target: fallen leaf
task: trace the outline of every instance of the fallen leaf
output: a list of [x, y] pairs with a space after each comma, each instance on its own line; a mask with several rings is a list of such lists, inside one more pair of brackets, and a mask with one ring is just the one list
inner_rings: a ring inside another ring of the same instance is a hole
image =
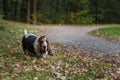
[[35, 63], [36, 61], [36, 57], [35, 60], [34, 58], [32, 62]]
[[34, 77], [33, 80], [38, 80], [38, 78], [36, 77]]
[[59, 78], [62, 80], [66, 80], [66, 76], [63, 76]]
[[56, 79], [50, 78], [47, 80], [54, 80]]
[[55, 78], [60, 78], [62, 74], [57, 72], [52, 73], [57, 77]]
[[120, 68], [118, 68], [116, 72], [118, 74], [120, 74]]
[[9, 44], [5, 45], [9, 48], [10, 48], [10, 45]]

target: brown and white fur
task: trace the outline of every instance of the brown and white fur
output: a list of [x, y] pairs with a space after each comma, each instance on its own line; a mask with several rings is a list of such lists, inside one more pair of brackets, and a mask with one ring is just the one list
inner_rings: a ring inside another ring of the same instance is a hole
[[24, 35], [22, 39], [22, 43], [23, 51], [26, 53], [27, 50], [31, 55], [31, 53], [38, 56], [43, 57], [45, 57], [47, 54], [52, 56], [53, 55], [51, 50], [51, 46], [49, 40], [45, 37], [47, 36], [38, 36], [34, 34], [28, 34], [26, 29], [25, 31], [24, 29]]

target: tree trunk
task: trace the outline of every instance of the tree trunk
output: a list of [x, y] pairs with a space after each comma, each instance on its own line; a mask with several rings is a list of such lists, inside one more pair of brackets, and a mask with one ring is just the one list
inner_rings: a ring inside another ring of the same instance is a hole
[[21, 12], [21, 16], [20, 20], [24, 22], [27, 22], [27, 18], [26, 20], [27, 16], [27, 4], [26, 6], [27, 0], [22, 0], [21, 9], [20, 14]]
[[37, 3], [37, 11], [41, 11], [42, 9], [42, 0], [38, 0]]
[[4, 9], [3, 8], [2, 4], [2, 0], [0, 0], [0, 10]]
[[17, 7], [18, 3], [17, 1], [19, 0], [16, 0], [14, 6], [15, 4], [14, 8], [15, 6], [14, 13], [14, 19], [16, 22], [17, 18], [17, 11], [18, 5]]
[[30, 23], [31, 21], [30, 17], [31, 9], [29, 8], [31, 8], [30, 4], [30, 0], [27, 0], [27, 22]]
[[3, 8], [3, 11], [4, 15], [3, 19], [8, 19], [8, 12], [9, 14], [8, 7], [8, 0], [4, 0], [2, 1], [3, 5], [2, 4]]
[[99, 20], [98, 22], [98, 1], [95, 0], [94, 2], [95, 6], [95, 13], [96, 15], [95, 20], [98, 25]]
[[36, 24], [37, 21], [36, 16], [36, 0], [31, 0], [31, 6], [32, 4], [31, 11], [31, 21], [32, 19], [31, 23], [33, 24]]

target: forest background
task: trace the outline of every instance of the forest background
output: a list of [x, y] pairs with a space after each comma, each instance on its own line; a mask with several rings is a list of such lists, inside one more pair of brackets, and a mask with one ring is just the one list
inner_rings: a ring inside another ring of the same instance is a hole
[[120, 18], [119, 20], [120, 14], [120, 0], [0, 0], [0, 17], [6, 20], [18, 21], [27, 23], [38, 24], [108, 24], [112, 23], [113, 24], [120, 23]]

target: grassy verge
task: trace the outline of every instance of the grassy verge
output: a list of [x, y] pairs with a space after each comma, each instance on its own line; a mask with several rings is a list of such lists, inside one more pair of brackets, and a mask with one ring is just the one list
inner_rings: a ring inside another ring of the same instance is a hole
[[91, 34], [96, 36], [100, 37], [111, 40], [120, 41], [120, 26], [116, 26], [116, 27], [102, 28], [97, 30], [92, 31]]
[[118, 75], [120, 70], [119, 69], [119, 62], [115, 64], [115, 63], [108, 61], [112, 59], [105, 60], [97, 59], [90, 58], [89, 56], [81, 56], [82, 52], [76, 52], [76, 49], [72, 48], [73, 47], [64, 46], [60, 44], [52, 44], [53, 48], [54, 55], [53, 57], [47, 56], [47, 58], [45, 59], [40, 59], [36, 57], [31, 57], [28, 55], [24, 55], [22, 51], [21, 44], [21, 39], [23, 35], [23, 29], [27, 29], [31, 32], [35, 33], [39, 32], [39, 30], [29, 27], [31, 25], [28, 25], [20, 23], [10, 22], [6, 22], [7, 24], [7, 26], [4, 31], [0, 31], [0, 54], [0, 80], [56, 80], [54, 79], [61, 80], [78, 80], [78, 79], [82, 80], [86, 80], [91, 79], [91, 80], [100, 79], [118, 79], [119, 77]]

